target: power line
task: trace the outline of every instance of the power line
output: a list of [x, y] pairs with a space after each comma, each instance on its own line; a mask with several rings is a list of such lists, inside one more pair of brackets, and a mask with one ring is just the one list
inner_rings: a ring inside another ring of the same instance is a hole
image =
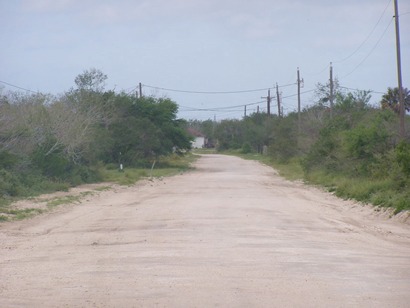
[[[130, 93], [135, 92], [137, 90], [138, 86], [132, 87], [132, 88], [128, 88], [128, 89], [126, 89], [125, 91], [129, 90], [128, 92], [126, 92], [127, 95], [129, 95]], [[131, 89], [130, 91], [129, 89]]]
[[229, 109], [221, 111], [217, 110], [209, 109], [184, 109], [178, 110], [181, 112], [218, 112], [218, 114], [222, 114], [234, 112], [242, 112], [243, 110], [243, 108], [239, 109]]
[[37, 93], [36, 94], [40, 92], [36, 91], [33, 91], [19, 86], [3, 81], [0, 80], [0, 83], [16, 88], [18, 88], [18, 89], [33, 93]]
[[264, 103], [264, 101], [257, 101], [259, 102], [246, 103], [246, 104], [230, 106], [223, 107], [207, 108], [197, 108], [180, 105], [179, 106], [181, 107], [190, 109], [190, 111], [222, 111], [231, 110], [234, 108], [241, 108], [245, 106], [250, 106]]
[[[184, 108], [179, 110], [181, 112], [210, 112], [227, 113], [242, 112], [244, 106], [251, 106], [255, 105], [262, 104], [266, 101], [262, 100], [257, 102], [247, 103], [240, 105], [236, 105], [223, 107], [209, 108], [197, 108], [181, 105], [178, 106]], [[299, 94], [291, 94], [293, 95], [283, 96], [282, 99], [287, 98], [294, 97], [298, 95]], [[300, 93], [302, 94], [309, 93], [315, 91], [314, 89], [310, 89], [312, 90], [307, 90]], [[261, 106], [260, 110], [264, 110], [263, 106], [262, 108]], [[272, 105], [276, 107], [276, 104]], [[236, 108], [240, 108], [241, 109], [236, 109]]]
[[281, 88], [290, 86], [297, 85], [296, 81], [295, 83], [291, 83], [283, 85], [278, 85], [278, 88]]
[[386, 33], [390, 26], [393, 20], [393, 18], [392, 17], [389, 23], [380, 37], [376, 43], [370, 51], [360, 63], [350, 72], [342, 77], [340, 78], [342, 79], [350, 75], [358, 69], [367, 59], [373, 52], [376, 48]]
[[268, 90], [270, 88], [264, 88], [247, 90], [227, 91], [203, 91], [185, 90], [173, 89], [154, 86], [143, 84], [144, 87], [160, 90], [172, 92], [176, 92], [194, 94], [233, 94], [242, 93], [259, 92]]
[[[293, 95], [283, 96], [282, 99], [287, 98], [294, 97], [298, 95], [299, 94], [291, 94]], [[301, 92], [299, 93], [302, 94], [303, 94], [315, 91], [315, 89], [310, 89], [312, 90], [308, 90]]]
[[[339, 85], [340, 88], [349, 90], [360, 91], [364, 91], [364, 90], [356, 88], [353, 88], [342, 86]], [[385, 94], [385, 92], [381, 92], [377, 91], [369, 90], [371, 93], [384, 94]]]
[[318, 72], [316, 73], [308, 73], [305, 75], [316, 76], [321, 74], [329, 68], [329, 65], [326, 65], [325, 67]]
[[[335, 63], [341, 63], [350, 58], [360, 50], [362, 46], [366, 43], [373, 33], [380, 22], [390, 4], [392, 0], [389, 0], [389, 1], [383, 11], [382, 14], [376, 24], [371, 31], [367, 37], [359, 46], [353, 53], [346, 57], [338, 61], [332, 61]], [[316, 73], [308, 73], [308, 75], [314, 76], [322, 74], [322, 73], [328, 69], [328, 65], [325, 66], [325, 67], [318, 72]], [[410, 12], [405, 12], [407, 13], [400, 14], [403, 15], [410, 14]], [[361, 62], [360, 64], [357, 66], [360, 66]]]
[[344, 58], [338, 61], [333, 61], [333, 63], [341, 63], [347, 60], [357, 53], [362, 47], [369, 39], [373, 33], [383, 17], [392, 0], [389, 0], [389, 1], [383, 11], [382, 14], [373, 28], [369, 34], [365, 39], [358, 47], [358, 48], [351, 53], [351, 54]]
[[[155, 86], [143, 84], [144, 87], [151, 88], [157, 90], [162, 90], [164, 91], [175, 92], [193, 94], [235, 94], [246, 93], [257, 92], [266, 91], [274, 88], [265, 88], [251, 89], [245, 90], [225, 91], [206, 91], [186, 90], [174, 89]], [[295, 83], [289, 83], [291, 84], [280, 85], [278, 86], [279, 88], [291, 86], [297, 84]]]

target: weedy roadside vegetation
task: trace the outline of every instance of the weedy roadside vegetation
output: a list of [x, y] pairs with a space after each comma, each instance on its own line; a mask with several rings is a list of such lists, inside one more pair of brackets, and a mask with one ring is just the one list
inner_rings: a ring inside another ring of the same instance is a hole
[[[176, 175], [191, 170], [192, 163], [199, 157], [191, 153], [186, 153], [183, 155], [174, 154], [168, 156], [160, 157], [153, 167], [148, 168], [136, 167], [123, 167], [122, 171], [117, 165], [100, 165], [94, 169], [98, 176], [96, 183], [101, 182], [115, 183], [121, 185], [132, 185], [143, 179], [159, 178]], [[94, 194], [98, 192], [111, 189], [110, 185], [101, 186], [89, 191], [82, 192], [77, 195], [67, 195], [60, 197], [55, 197], [42, 201], [46, 203], [46, 208], [27, 208], [21, 209], [12, 207], [13, 202], [23, 199], [33, 199], [33, 203], [36, 202], [33, 197], [46, 193], [51, 193], [57, 191], [68, 191], [72, 184], [60, 182], [54, 185], [46, 185], [51, 182], [46, 179], [41, 185], [39, 184], [37, 189], [24, 189], [24, 195], [9, 196], [0, 198], [0, 222], [5, 221], [26, 219], [53, 209], [58, 206], [66, 204], [80, 203], [86, 197]]]
[[175, 154], [167, 156], [161, 157], [157, 160], [151, 161], [145, 164], [145, 168], [139, 167], [130, 167], [124, 166], [122, 170], [120, 170], [118, 165], [111, 164], [103, 167], [99, 171], [104, 182], [112, 182], [121, 185], [133, 185], [138, 181], [145, 178], [156, 178], [170, 176], [192, 169], [191, 165], [198, 157], [191, 153], [186, 153], [182, 155]]
[[[100, 71], [92, 68], [75, 77], [75, 87], [59, 95], [7, 91], [0, 87], [0, 220], [6, 220], [18, 214], [10, 211], [10, 204], [17, 199], [68, 189], [82, 184], [109, 181], [129, 185], [143, 177], [165, 176], [178, 172], [177, 169], [184, 168], [175, 156], [190, 150], [192, 137], [186, 129], [187, 122], [177, 117], [178, 105], [169, 98], [140, 97], [127, 93], [118, 93], [103, 89], [107, 76]], [[121, 173], [117, 172], [122, 164], [123, 168]]]

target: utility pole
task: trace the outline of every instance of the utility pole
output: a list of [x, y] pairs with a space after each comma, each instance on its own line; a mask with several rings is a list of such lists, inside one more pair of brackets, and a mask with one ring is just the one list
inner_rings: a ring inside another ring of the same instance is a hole
[[143, 97], [142, 92], [142, 84], [140, 81], [139, 86], [139, 98], [142, 98]]
[[[260, 97], [262, 98], [266, 98], [267, 100], [267, 114], [269, 117], [271, 113], [270, 110], [271, 101], [270, 88], [268, 91], [268, 96], [266, 97]], [[258, 107], [258, 113], [259, 111], [259, 105]]]
[[297, 87], [298, 105], [298, 131], [300, 135], [301, 129], [301, 100], [300, 93], [301, 83], [303, 83], [303, 78], [301, 81], [300, 77], [299, 66], [297, 69]]
[[259, 115], [259, 104], [257, 107], [257, 112]]
[[247, 107], [245, 104], [244, 109], [244, 118], [246, 118], [247, 114]]
[[329, 99], [330, 103], [330, 117], [334, 116], [333, 115], [333, 104], [334, 92], [333, 75], [332, 62], [330, 62], [330, 95]]
[[214, 114], [213, 123], [212, 134], [213, 138], [215, 135], [216, 121], [216, 114]]
[[277, 98], [278, 112], [278, 116], [280, 119], [281, 115], [281, 104], [279, 92], [278, 88], [278, 84], [276, 82], [276, 92]]
[[403, 141], [405, 138], [405, 127], [404, 123], [405, 117], [405, 110], [403, 92], [402, 82], [401, 63], [400, 41], [399, 24], [398, 1], [394, 0], [395, 20], [396, 43], [397, 63], [398, 85], [399, 96], [400, 126], [400, 137]]

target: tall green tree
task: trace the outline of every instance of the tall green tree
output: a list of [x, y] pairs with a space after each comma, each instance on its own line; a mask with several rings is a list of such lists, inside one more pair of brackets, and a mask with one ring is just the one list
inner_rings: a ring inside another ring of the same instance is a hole
[[[399, 96], [399, 91], [398, 87], [394, 88], [389, 87], [386, 93], [385, 94], [384, 93], [380, 102], [382, 108], [385, 109], [390, 109], [397, 113], [397, 114], [400, 113]], [[410, 92], [407, 88], [403, 88], [403, 96], [405, 108], [406, 111], [410, 112]]]
[[103, 72], [95, 68], [91, 68], [87, 70], [86, 70], [81, 74], [78, 75], [75, 79], [75, 85], [76, 83], [78, 89], [83, 90], [95, 92], [101, 92], [104, 90], [105, 86], [105, 81], [109, 78]]
[[[317, 83], [316, 86], [314, 93], [317, 104], [321, 106], [328, 106], [329, 108], [329, 103], [331, 99], [330, 86], [330, 81], [324, 84], [322, 83]], [[343, 88], [341, 88], [340, 84], [337, 78], [335, 78], [333, 82], [333, 98], [335, 102], [337, 96], [344, 93]]]
[[186, 123], [177, 118], [178, 107], [177, 104], [169, 99], [146, 97], [136, 99], [123, 94], [115, 96], [115, 103], [118, 113], [116, 118], [108, 129], [113, 142], [110, 150], [104, 159], [109, 162], [116, 162], [121, 159], [126, 163], [135, 165], [138, 164], [144, 164], [148, 161], [162, 155], [166, 155], [176, 151], [181, 151], [190, 149], [191, 145], [191, 138], [186, 130]]

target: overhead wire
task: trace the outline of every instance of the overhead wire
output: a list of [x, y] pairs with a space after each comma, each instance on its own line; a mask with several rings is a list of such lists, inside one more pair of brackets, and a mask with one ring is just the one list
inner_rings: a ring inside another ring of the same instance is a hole
[[370, 38], [379, 24], [384, 15], [392, 0], [389, 0], [380, 17], [375, 25], [371, 31], [368, 35], [362, 42], [351, 54], [344, 58], [340, 60], [336, 61], [331, 61], [334, 63], [341, 63], [349, 59], [359, 51], [363, 46]]
[[155, 86], [150, 85], [142, 84], [143, 87], [151, 88], [153, 89], [167, 91], [172, 92], [176, 92], [194, 94], [233, 94], [244, 93], [257, 92], [266, 91], [273, 88], [263, 88], [246, 90], [226, 91], [204, 91], [184, 90], [167, 88]]
[[0, 83], [16, 88], [18, 88], [18, 89], [33, 93], [37, 93], [36, 94], [40, 92], [38, 91], [33, 91], [29, 89], [24, 88], [10, 83], [3, 81], [0, 80]]
[[297, 85], [297, 82], [293, 82], [295, 83], [291, 83], [283, 85], [278, 85], [278, 88], [289, 87], [287, 86]]
[[316, 73], [306, 73], [306, 75], [315, 76], [319, 75], [321, 74], [329, 68], [329, 64], [328, 63], [325, 67], [318, 72]]
[[[131, 90], [126, 93], [128, 95], [133, 92], [137, 90], [138, 87], [133, 87]], [[130, 89], [129, 87], [128, 89]]]
[[[223, 91], [205, 91], [187, 90], [175, 89], [156, 86], [150, 85], [142, 84], [143, 87], [149, 88], [157, 90], [162, 90], [164, 91], [175, 92], [193, 94], [236, 94], [245, 93], [258, 92], [270, 90], [274, 89], [275, 87], [266, 88], [250, 89], [245, 90]], [[288, 87], [289, 86], [295, 85], [298, 83], [287, 83], [289, 84], [279, 85], [278, 84], [278, 88]]]
[[[310, 89], [312, 90], [308, 90], [300, 92], [300, 94], [310, 93], [311, 92], [315, 91], [315, 89]], [[282, 99], [287, 98], [294, 97], [298, 95], [299, 94], [291, 94], [293, 95], [283, 96]]]
[[368, 58], [373, 52], [376, 48], [382, 39], [385, 35], [387, 31], [391, 25], [393, 20], [393, 18], [392, 16], [389, 23], [376, 43], [366, 56], [363, 59], [352, 71], [340, 78], [342, 79], [350, 75], [358, 69]]
[[[332, 62], [338, 64], [336, 63], [341, 63], [349, 59], [350, 58], [359, 51], [362, 47], [369, 39], [373, 33], [383, 17], [392, 0], [389, 0], [382, 13], [380, 17], [375, 25], [369, 34], [363, 42], [362, 40], [362, 42], [356, 50], [355, 50], [349, 55], [341, 60], [333, 61]], [[326, 65], [325, 67], [318, 72], [316, 73], [309, 73], [306, 75], [314, 76], [322, 74], [325, 71], [329, 68], [329, 65]], [[406, 13], [400, 15], [404, 15], [410, 13], [410, 12], [408, 12]]]
[[[359, 91], [363, 91], [362, 89], [354, 88], [353, 88], [342, 86], [339, 85], [340, 88], [350, 90]], [[386, 92], [375, 91], [371, 90], [367, 90], [370, 91], [372, 93], [383, 94]]]
[[[209, 108], [198, 108], [181, 105], [178, 106], [183, 108], [185, 109], [180, 109], [181, 112], [218, 112], [219, 114], [229, 112], [241, 112], [244, 110], [242, 109], [234, 109], [236, 108], [245, 107], [262, 104], [266, 102], [267, 101], [263, 100], [261, 101], [255, 102], [238, 105], [221, 107]], [[282, 96], [282, 99], [294, 97], [298, 95], [299, 94], [291, 94], [293, 95]], [[300, 93], [300, 94], [304, 94], [309, 93], [314, 91], [314, 89], [310, 89], [312, 90], [307, 90]], [[272, 97], [273, 101], [276, 101], [276, 97]], [[272, 107], [278, 106], [275, 104], [271, 104]], [[261, 110], [265, 110], [263, 108], [262, 106]]]
[[264, 101], [257, 101], [259, 102], [246, 103], [246, 104], [230, 106], [221, 107], [209, 108], [197, 108], [180, 105], [179, 106], [181, 107], [190, 109], [190, 111], [219, 111], [224, 112], [222, 111], [230, 110], [234, 108], [237, 108], [246, 106], [250, 106], [260, 104], [266, 102]]

